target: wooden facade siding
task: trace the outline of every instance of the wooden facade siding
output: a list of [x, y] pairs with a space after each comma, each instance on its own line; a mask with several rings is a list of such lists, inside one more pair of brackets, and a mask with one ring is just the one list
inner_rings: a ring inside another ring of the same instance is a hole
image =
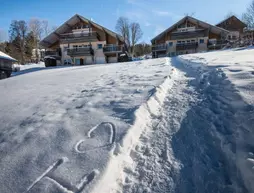
[[213, 33], [209, 32], [209, 34], [208, 38], [211, 39], [221, 39], [221, 36]]
[[247, 25], [237, 18], [238, 17], [233, 16], [229, 18], [218, 24], [217, 25], [217, 26], [230, 31], [237, 31], [241, 33], [239, 34], [242, 34], [244, 29]]

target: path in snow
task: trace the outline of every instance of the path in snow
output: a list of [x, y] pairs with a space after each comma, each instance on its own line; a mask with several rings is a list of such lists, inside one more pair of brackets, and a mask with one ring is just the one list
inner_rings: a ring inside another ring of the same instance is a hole
[[222, 71], [218, 69], [212, 68], [202, 73], [185, 68], [175, 60], [175, 65], [178, 69], [179, 76], [174, 82], [174, 87], [170, 90], [162, 108], [160, 117], [153, 117], [152, 122], [147, 124], [147, 128], [140, 137], [140, 143], [132, 149], [130, 156], [132, 161], [126, 162], [122, 178], [119, 184], [121, 192], [179, 192], [183, 193], [188, 192], [253, 192], [253, 185], [251, 182], [253, 178], [252, 167], [253, 154], [254, 146], [253, 142], [245, 143], [243, 139], [249, 139], [248, 134], [252, 133], [251, 128], [254, 124], [253, 106], [246, 104]]

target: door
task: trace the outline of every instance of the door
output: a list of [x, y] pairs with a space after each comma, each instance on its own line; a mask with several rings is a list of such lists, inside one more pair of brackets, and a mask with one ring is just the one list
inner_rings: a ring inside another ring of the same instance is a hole
[[84, 61], [83, 58], [80, 58], [80, 65], [84, 65]]

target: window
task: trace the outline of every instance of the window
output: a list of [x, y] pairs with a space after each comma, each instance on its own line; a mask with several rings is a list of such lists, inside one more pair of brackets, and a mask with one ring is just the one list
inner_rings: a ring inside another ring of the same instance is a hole
[[168, 45], [170, 47], [174, 46], [173, 45], [173, 42], [169, 42]]
[[102, 44], [97, 44], [98, 48], [98, 49], [102, 49]]
[[202, 44], [204, 44], [204, 39], [200, 39], [199, 43]]
[[177, 41], [177, 44], [184, 44], [186, 42], [184, 41]]

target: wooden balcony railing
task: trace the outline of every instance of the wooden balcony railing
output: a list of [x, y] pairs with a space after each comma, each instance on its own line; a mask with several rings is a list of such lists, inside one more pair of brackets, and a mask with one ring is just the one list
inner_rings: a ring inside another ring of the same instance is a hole
[[87, 42], [91, 42], [100, 40], [100, 37], [98, 33], [96, 32], [84, 32], [82, 33], [74, 33], [62, 34], [60, 35], [60, 39], [61, 43], [70, 43], [68, 42], [72, 43]]
[[51, 56], [51, 55], [55, 56], [59, 56], [59, 51], [45, 51], [45, 56]]
[[218, 49], [222, 48], [228, 44], [228, 41], [226, 40], [218, 40], [216, 41], [208, 41], [208, 48], [211, 49]]
[[196, 42], [191, 42], [189, 43], [177, 43], [176, 46], [176, 50], [181, 50], [196, 49], [198, 47], [198, 43]]
[[92, 47], [88, 46], [90, 47], [86, 47], [72, 48], [68, 48], [67, 51], [67, 55], [68, 55], [72, 57], [77, 56], [89, 56], [94, 55], [94, 49], [93, 51]]
[[171, 37], [172, 40], [178, 40], [192, 38], [200, 37], [204, 37], [206, 36], [208, 32], [207, 30], [200, 29], [196, 29], [193, 31], [185, 31], [181, 32], [181, 31], [172, 32]]
[[165, 44], [158, 44], [160, 45], [156, 45], [152, 47], [152, 51], [162, 51], [167, 50], [167, 45]]
[[116, 53], [123, 52], [123, 46], [119, 45], [105, 45], [103, 48], [103, 52], [106, 53]]

